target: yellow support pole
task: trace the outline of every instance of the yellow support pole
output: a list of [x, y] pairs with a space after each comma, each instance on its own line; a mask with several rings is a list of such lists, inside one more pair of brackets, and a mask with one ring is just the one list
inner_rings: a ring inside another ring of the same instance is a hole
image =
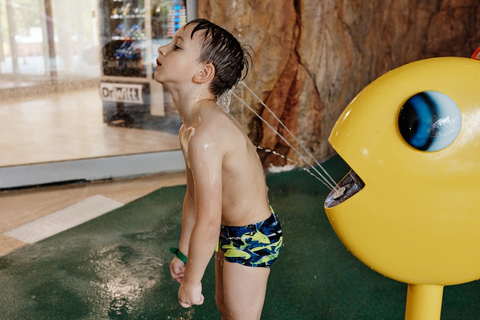
[[433, 285], [418, 285], [408, 284], [405, 320], [440, 320], [443, 294], [443, 286]]

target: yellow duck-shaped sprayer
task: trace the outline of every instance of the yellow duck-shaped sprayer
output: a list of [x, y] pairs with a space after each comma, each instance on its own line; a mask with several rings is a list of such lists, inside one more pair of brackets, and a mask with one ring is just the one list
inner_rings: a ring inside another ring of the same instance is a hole
[[422, 60], [405, 65], [387, 73], [366, 87], [346, 108], [332, 130], [329, 141], [336, 151], [348, 164], [352, 170], [328, 197], [325, 203], [326, 214], [339, 239], [357, 258], [374, 270], [388, 277], [408, 284], [405, 320], [427, 320], [440, 319], [443, 287], [480, 279], [480, 61], [467, 58], [447, 57]]

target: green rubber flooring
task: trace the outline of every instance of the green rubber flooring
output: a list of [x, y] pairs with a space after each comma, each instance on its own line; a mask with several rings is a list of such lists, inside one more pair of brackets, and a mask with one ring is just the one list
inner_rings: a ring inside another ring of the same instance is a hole
[[[179, 186], [160, 189], [134, 202], [74, 228], [0, 258], [0, 319], [14, 320], [97, 319], [219, 319], [214, 300], [214, 272], [212, 262], [208, 267], [203, 282], [205, 304], [182, 310], [177, 301], [178, 284], [169, 277], [169, 263], [172, 257], [169, 248], [177, 245], [180, 234], [182, 202], [186, 186]], [[305, 171], [292, 171], [267, 176], [271, 202], [283, 224], [285, 245], [277, 262], [272, 268], [262, 319], [403, 319], [407, 286], [377, 274], [352, 256], [339, 241], [331, 228], [324, 212], [323, 205], [328, 190]], [[445, 288], [442, 313], [442, 319], [480, 319], [480, 282], [473, 282]], [[341, 158], [335, 157], [324, 164], [337, 181], [348, 171]]]

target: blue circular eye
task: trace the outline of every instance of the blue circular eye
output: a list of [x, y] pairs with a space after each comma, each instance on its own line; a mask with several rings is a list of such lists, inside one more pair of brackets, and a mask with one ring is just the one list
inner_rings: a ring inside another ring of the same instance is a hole
[[442, 93], [434, 91], [426, 91], [414, 95], [407, 100], [401, 109], [398, 120], [398, 124], [401, 135], [408, 144], [419, 150], [432, 152], [440, 150], [450, 145], [459, 134], [461, 126], [461, 114], [455, 102], [449, 97]]

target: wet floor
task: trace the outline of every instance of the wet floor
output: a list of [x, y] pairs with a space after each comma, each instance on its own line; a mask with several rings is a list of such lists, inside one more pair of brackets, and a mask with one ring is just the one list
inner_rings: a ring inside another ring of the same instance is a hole
[[[169, 263], [172, 257], [169, 248], [178, 244], [181, 222], [181, 209], [185, 186], [161, 188], [147, 196], [70, 230], [24, 248], [0, 258], [0, 318], [9, 320], [42, 319], [220, 319], [214, 303], [214, 282], [213, 265], [209, 264], [203, 283], [205, 304], [191, 309], [181, 309], [176, 300], [178, 285], [169, 276]], [[268, 176], [271, 202], [283, 224], [285, 245], [279, 258], [272, 270], [262, 319], [403, 319], [406, 295], [406, 285], [386, 278], [369, 269], [347, 252], [332, 230], [324, 213], [323, 204], [329, 190], [303, 170]], [[445, 288], [442, 319], [478, 319], [480, 315], [480, 283], [473, 283]], [[338, 157], [326, 162], [326, 168], [337, 181], [349, 170]]]

